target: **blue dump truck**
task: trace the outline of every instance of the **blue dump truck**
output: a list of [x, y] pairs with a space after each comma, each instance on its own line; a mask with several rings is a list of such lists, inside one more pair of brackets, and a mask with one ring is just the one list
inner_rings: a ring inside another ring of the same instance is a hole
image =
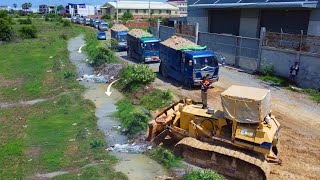
[[191, 87], [195, 86], [200, 85], [203, 76], [207, 76], [210, 80], [211, 83], [218, 81], [219, 77], [218, 75], [219, 71], [218, 59], [215, 53], [206, 50], [206, 47], [202, 47], [190, 41], [180, 37], [172, 36], [172, 37], [160, 43], [160, 57], [161, 61], [159, 69], [160, 73], [165, 77], [170, 77], [178, 81], [183, 82], [184, 86]]
[[119, 51], [126, 51], [128, 47], [127, 44], [127, 36], [129, 29], [123, 25], [121, 24], [114, 24], [112, 28], [111, 29], [111, 38], [116, 39], [118, 43], [116, 49]]
[[159, 56], [159, 47], [160, 39], [154, 37], [149, 33], [143, 30], [139, 29], [132, 29], [132, 30], [128, 32], [127, 38], [127, 42], [128, 48], [127, 53], [128, 57], [132, 57], [144, 63], [147, 62], [158, 62], [160, 61]]

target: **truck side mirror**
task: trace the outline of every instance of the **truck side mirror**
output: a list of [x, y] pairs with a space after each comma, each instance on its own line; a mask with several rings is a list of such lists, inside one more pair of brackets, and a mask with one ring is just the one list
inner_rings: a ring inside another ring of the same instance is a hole
[[192, 66], [192, 60], [189, 60], [189, 66]]

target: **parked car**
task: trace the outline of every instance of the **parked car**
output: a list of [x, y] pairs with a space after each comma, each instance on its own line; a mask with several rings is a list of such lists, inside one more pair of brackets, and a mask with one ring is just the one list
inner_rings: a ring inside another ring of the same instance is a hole
[[99, 30], [107, 31], [109, 27], [108, 23], [105, 22], [101, 22], [98, 27]]
[[99, 19], [98, 19], [94, 21], [93, 26], [94, 28], [98, 29], [98, 28], [100, 21]]
[[79, 20], [79, 24], [83, 24], [84, 20], [84, 18], [80, 17]]
[[105, 31], [99, 31], [97, 35], [97, 39], [100, 40], [106, 40], [106, 35]]
[[72, 18], [71, 16], [71, 21], [72, 23], [76, 23], [77, 19], [76, 15], [75, 17], [74, 15]]
[[83, 24], [83, 25], [88, 26], [90, 26], [90, 18], [85, 18]]

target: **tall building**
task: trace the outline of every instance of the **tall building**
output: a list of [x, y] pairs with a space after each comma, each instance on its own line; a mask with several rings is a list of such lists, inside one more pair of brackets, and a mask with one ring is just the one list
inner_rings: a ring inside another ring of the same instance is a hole
[[66, 8], [69, 14], [71, 14], [71, 16], [75, 16], [78, 15], [83, 16], [98, 15], [100, 7], [95, 5], [84, 4], [78, 4], [68, 3], [68, 6]]
[[150, 15], [153, 17], [157, 16], [158, 17], [179, 17], [179, 8], [176, 7], [167, 3], [161, 2], [150, 2], [150, 7], [148, 1], [118, 1], [118, 3], [116, 2], [107, 2], [106, 4], [101, 7], [102, 15], [106, 14], [111, 16], [112, 18], [115, 17], [118, 8], [119, 17], [120, 17], [126, 12], [130, 12], [136, 18], [148, 18], [149, 16], [149, 6], [150, 8]]
[[42, 14], [47, 14], [51, 12], [51, 11], [55, 11], [56, 5], [52, 5], [42, 4], [44, 5], [39, 5], [39, 13]]
[[179, 13], [181, 17], [187, 16], [187, 0], [168, 0], [167, 3], [179, 8], [180, 13], [179, 11]]

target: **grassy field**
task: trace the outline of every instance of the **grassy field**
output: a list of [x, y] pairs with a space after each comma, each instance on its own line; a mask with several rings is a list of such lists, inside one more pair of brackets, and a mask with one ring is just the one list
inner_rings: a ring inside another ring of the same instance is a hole
[[[125, 175], [113, 171], [112, 166], [117, 160], [107, 154], [103, 143], [103, 133], [97, 130], [95, 108], [92, 102], [83, 99], [82, 95], [84, 88], [78, 84], [72, 76], [68, 78], [66, 74], [75, 74], [75, 67], [68, 61], [67, 41], [65, 37], [73, 37], [84, 31], [80, 26], [64, 27], [60, 22], [49, 22], [42, 19], [33, 19], [33, 23], [38, 29], [38, 39], [19, 39], [13, 42], [0, 45], [0, 102], [7, 102], [49, 97], [48, 101], [42, 102], [32, 106], [17, 106], [0, 110], [0, 179], [20, 179], [33, 178], [34, 174], [65, 170], [69, 170], [70, 174], [54, 177], [58, 179], [79, 179], [78, 175], [84, 179], [126, 179]], [[18, 30], [21, 25], [15, 25], [13, 29]]]

